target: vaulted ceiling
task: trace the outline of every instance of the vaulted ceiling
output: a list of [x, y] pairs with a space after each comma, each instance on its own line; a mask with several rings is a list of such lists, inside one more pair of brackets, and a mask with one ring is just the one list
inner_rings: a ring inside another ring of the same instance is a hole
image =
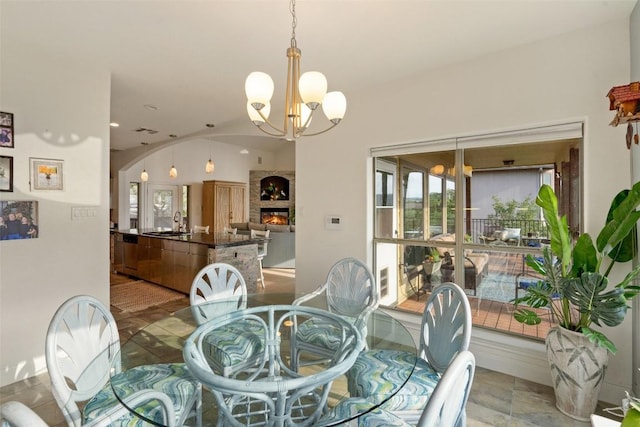
[[[272, 116], [281, 117], [286, 71], [286, 52], [291, 36], [291, 17], [287, 0], [172, 1], [58, 0], [1, 0], [0, 5], [0, 46], [14, 42], [41, 48], [93, 67], [107, 68], [112, 74], [111, 119], [121, 125], [111, 130], [111, 147], [117, 151], [140, 146], [141, 142], [158, 143], [193, 135], [226, 135], [217, 139], [275, 150], [282, 142], [277, 139], [260, 137], [246, 116], [245, 78], [252, 71], [265, 71], [273, 77], [275, 84]], [[299, 0], [296, 5], [297, 19], [296, 39], [301, 50], [303, 71], [320, 70], [327, 76], [330, 90], [342, 90], [349, 100], [350, 93], [429, 70], [630, 15], [637, 0], [594, 1], [556, 0], [551, 1], [477, 0], [464, 1], [380, 0]]]

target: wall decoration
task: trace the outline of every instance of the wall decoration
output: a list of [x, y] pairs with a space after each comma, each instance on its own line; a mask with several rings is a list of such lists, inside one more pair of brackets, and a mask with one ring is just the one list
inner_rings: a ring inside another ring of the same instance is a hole
[[38, 219], [38, 201], [0, 201], [0, 241], [8, 240], [29, 239], [38, 238], [39, 234]]
[[7, 156], [0, 156], [0, 191], [7, 192], [13, 192], [13, 157]]
[[63, 190], [63, 160], [50, 159], [30, 158], [31, 174], [31, 180], [30, 182], [32, 190]]
[[10, 148], [14, 148], [14, 122], [12, 113], [4, 112], [0, 112], [0, 147]]

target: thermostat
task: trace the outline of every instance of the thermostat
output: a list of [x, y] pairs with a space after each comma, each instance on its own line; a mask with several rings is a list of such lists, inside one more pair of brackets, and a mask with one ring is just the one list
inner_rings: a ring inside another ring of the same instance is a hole
[[333, 230], [337, 230], [342, 229], [343, 225], [343, 220], [341, 216], [335, 215], [327, 215], [325, 218], [325, 228], [328, 229]]

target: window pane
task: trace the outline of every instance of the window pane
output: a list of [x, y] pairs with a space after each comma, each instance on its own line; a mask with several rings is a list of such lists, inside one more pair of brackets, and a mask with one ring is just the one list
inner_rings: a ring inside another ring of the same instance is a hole
[[130, 221], [130, 229], [137, 229], [139, 224], [139, 194], [139, 183], [131, 182], [129, 188], [129, 199]]
[[444, 179], [439, 176], [429, 175], [429, 221], [430, 237], [442, 234], [444, 229], [443, 222], [445, 216], [443, 213], [443, 200], [444, 196], [443, 185]]
[[153, 195], [153, 227], [172, 228], [173, 224], [174, 209], [173, 204], [173, 191], [169, 190], [154, 190]]
[[423, 194], [424, 183], [423, 178], [425, 173], [417, 171], [403, 170], [403, 177], [403, 233], [404, 239], [420, 239], [424, 238], [424, 192]]
[[[566, 216], [571, 230], [577, 234], [580, 229], [580, 150], [582, 139], [469, 148], [462, 150], [399, 155], [396, 161], [401, 167], [401, 194], [396, 195], [396, 205], [401, 209], [402, 233], [395, 243], [375, 241], [376, 273], [380, 279], [384, 276], [384, 294], [380, 304], [421, 314], [431, 289], [442, 282], [453, 281], [465, 290], [474, 309], [474, 325], [543, 339], [554, 320], [550, 318], [548, 308], [536, 309], [549, 320], [537, 326], [527, 326], [514, 321], [512, 300], [525, 288], [540, 278], [523, 263], [527, 253], [538, 257], [549, 241], [544, 220], [535, 199], [542, 184], [550, 185], [558, 196], [559, 211]], [[376, 196], [377, 210], [382, 209], [383, 174], [376, 177], [377, 191]], [[463, 230], [456, 230], [456, 215], [462, 215]], [[456, 192], [459, 196], [462, 206], [456, 204]], [[454, 158], [463, 163], [456, 168]]]
[[[378, 169], [376, 172], [376, 218], [376, 225], [375, 236], [381, 238], [390, 238], [394, 237], [395, 221], [394, 222], [395, 214], [395, 193], [394, 191], [395, 187], [394, 172], [387, 170], [382, 170]], [[386, 164], [387, 168], [395, 168], [394, 164]]]

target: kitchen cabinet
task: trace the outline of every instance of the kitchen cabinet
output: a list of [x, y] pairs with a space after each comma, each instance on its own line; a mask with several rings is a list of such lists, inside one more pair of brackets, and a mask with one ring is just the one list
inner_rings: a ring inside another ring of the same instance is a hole
[[221, 232], [232, 223], [239, 222], [247, 222], [246, 202], [247, 184], [238, 182], [220, 181], [203, 181], [202, 211], [202, 225], [206, 226], [208, 225], [213, 232]]
[[123, 251], [123, 234], [117, 233], [112, 233], [111, 237], [113, 246], [113, 261], [112, 259], [113, 266], [113, 270], [118, 273], [124, 273], [124, 265], [123, 260], [124, 256]]
[[134, 235], [125, 234], [122, 241], [123, 243], [123, 248], [124, 260], [123, 258], [124, 267], [123, 269], [125, 274], [133, 275], [138, 276], [138, 236]]

